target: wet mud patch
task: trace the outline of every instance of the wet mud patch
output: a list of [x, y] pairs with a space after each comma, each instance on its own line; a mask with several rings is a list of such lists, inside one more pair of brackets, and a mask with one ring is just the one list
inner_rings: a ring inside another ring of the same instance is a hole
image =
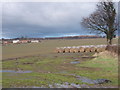
[[84, 70], [93, 71], [97, 71], [101, 70], [101, 68], [97, 68], [89, 67], [81, 67], [83, 66], [79, 67]]
[[21, 64], [26, 65], [30, 64], [29, 65], [34, 64], [35, 63], [25, 62]]
[[80, 80], [85, 83], [92, 84], [98, 84], [111, 83], [113, 81], [106, 79], [97, 79], [93, 80], [86, 77], [80, 76], [76, 76], [77, 79]]
[[84, 59], [93, 59], [97, 57], [94, 56], [84, 56], [80, 58]]
[[79, 64], [81, 62], [79, 61], [73, 61], [69, 63], [73, 64]]
[[3, 72], [15, 73], [31, 73], [33, 71], [27, 71], [29, 70], [24, 71], [20, 70], [19, 71], [11, 70], [0, 70], [0, 72], [5, 73]]

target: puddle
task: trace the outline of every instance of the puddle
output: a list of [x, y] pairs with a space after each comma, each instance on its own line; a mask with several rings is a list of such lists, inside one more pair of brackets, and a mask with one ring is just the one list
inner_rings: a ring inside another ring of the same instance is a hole
[[110, 80], [106, 79], [99, 79], [93, 80], [86, 77], [78, 76], [76, 76], [77, 79], [82, 81], [83, 82], [90, 84], [100, 84], [112, 82]]
[[95, 84], [94, 80], [87, 78], [88, 77], [77, 76], [77, 79], [82, 81], [83, 82], [90, 84]]
[[10, 70], [0, 70], [0, 72], [4, 72], [17, 73], [31, 73], [33, 71], [24, 71], [18, 70], [20, 71]]
[[15, 72], [12, 70], [0, 70], [0, 72]]
[[75, 77], [76, 77], [77, 80], [80, 80], [85, 83], [92, 84], [98, 84], [109, 83], [113, 81], [106, 79], [95, 79], [95, 80], [82, 76], [77, 76], [74, 74], [68, 74], [71, 75]]
[[90, 59], [97, 58], [92, 56], [93, 57], [86, 56], [82, 56], [84, 57], [80, 57], [86, 59]]
[[17, 88], [46, 88], [48, 87], [43, 87], [31, 86], [27, 86], [25, 87], [14, 87]]
[[79, 85], [75, 85], [77, 84], [71, 83], [66, 82], [62, 84], [57, 83], [51, 84], [53, 85], [49, 84], [49, 88], [81, 88], [81, 86]]
[[73, 64], [79, 64], [81, 62], [79, 61], [73, 61], [69, 63]]

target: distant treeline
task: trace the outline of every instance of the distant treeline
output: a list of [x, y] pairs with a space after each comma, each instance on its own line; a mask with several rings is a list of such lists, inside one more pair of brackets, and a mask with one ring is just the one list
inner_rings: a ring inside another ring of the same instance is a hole
[[62, 37], [58, 37], [46, 38], [44, 39], [80, 39], [93, 38], [104, 38], [101, 36], [89, 36], [85, 35], [87, 36], [74, 36]]
[[2, 38], [2, 40], [44, 40], [57, 39], [82, 39], [95, 38], [105, 38], [105, 36], [100, 36], [88, 35], [84, 35], [82, 36], [73, 36], [59, 37], [53, 37], [39, 38], [23, 38], [25, 37], [20, 38], [6, 39]]

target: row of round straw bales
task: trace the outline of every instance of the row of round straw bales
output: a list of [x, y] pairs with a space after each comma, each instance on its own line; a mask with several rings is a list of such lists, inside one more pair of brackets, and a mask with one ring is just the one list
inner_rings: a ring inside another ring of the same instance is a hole
[[93, 45], [88, 45], [90, 46], [80, 46], [66, 47], [57, 47], [55, 51], [55, 52], [60, 53], [72, 53], [85, 52], [100, 52], [105, 51], [106, 47], [106, 45], [95, 45], [97, 46]]

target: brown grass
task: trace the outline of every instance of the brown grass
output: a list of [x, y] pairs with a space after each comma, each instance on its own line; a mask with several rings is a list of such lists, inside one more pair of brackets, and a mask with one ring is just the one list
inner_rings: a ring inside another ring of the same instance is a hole
[[112, 52], [113, 53], [120, 54], [120, 45], [108, 45], [106, 48], [106, 50]]

